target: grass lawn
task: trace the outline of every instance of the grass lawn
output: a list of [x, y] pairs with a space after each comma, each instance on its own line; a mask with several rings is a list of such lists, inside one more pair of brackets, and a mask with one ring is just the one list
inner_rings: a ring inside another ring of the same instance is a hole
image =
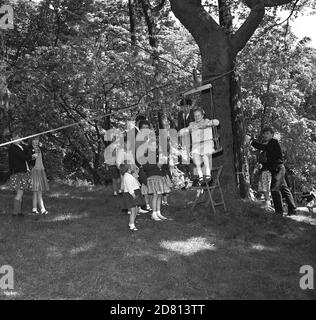
[[[13, 265], [15, 286], [14, 291], [0, 291], [0, 299], [315, 299], [315, 290], [301, 290], [299, 286], [300, 275], [299, 270], [302, 265], [312, 265], [316, 271], [316, 215], [310, 216], [303, 215], [293, 218], [277, 218], [254, 203], [245, 203], [243, 213], [236, 212], [211, 214], [202, 207], [193, 215], [185, 206], [186, 192], [174, 192], [169, 199], [170, 205], [163, 213], [173, 220], [154, 223], [147, 214], [139, 216], [137, 224], [140, 230], [134, 234], [128, 230], [128, 216], [120, 210], [120, 198], [112, 197], [110, 190], [99, 187], [76, 187], [54, 184], [51, 192], [45, 197], [49, 216], [42, 217], [11, 218], [10, 213], [13, 194], [6, 190], [0, 189], [0, 265]], [[27, 194], [22, 205], [25, 210], [31, 210], [31, 195]]]

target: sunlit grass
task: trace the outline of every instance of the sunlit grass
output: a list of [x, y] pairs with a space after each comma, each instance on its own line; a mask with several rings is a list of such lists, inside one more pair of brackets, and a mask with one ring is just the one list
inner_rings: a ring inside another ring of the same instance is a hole
[[161, 241], [160, 246], [164, 248], [178, 253], [184, 255], [192, 255], [198, 252], [205, 250], [212, 250], [212, 251], [216, 250], [216, 249], [215, 245], [210, 243], [206, 238], [200, 237], [193, 237], [183, 241]]
[[298, 222], [302, 222], [308, 224], [316, 226], [316, 217], [310, 217], [302, 215], [293, 215], [288, 217], [289, 218]]
[[53, 246], [54, 247], [50, 247], [47, 249], [48, 253], [47, 251], [47, 257], [54, 258], [61, 258], [63, 255], [57, 247]]
[[75, 248], [73, 248], [69, 251], [70, 255], [75, 255], [81, 253], [86, 252], [92, 249], [96, 246], [96, 243], [90, 242]]
[[271, 247], [265, 245], [259, 244], [253, 244], [252, 246], [251, 244], [251, 248], [254, 250], [261, 251], [267, 251], [276, 252], [280, 249]]
[[[20, 293], [15, 291], [11, 291], [11, 290], [9, 291], [4, 291], [2, 292], [4, 296], [8, 297], [12, 297], [15, 298], [20, 296]], [[1, 294], [1, 290], [0, 292]]]
[[46, 221], [50, 222], [54, 222], [67, 221], [76, 220], [89, 217], [89, 215], [88, 213], [84, 213], [79, 215], [68, 213], [65, 214], [56, 216], [50, 219], [46, 220]]

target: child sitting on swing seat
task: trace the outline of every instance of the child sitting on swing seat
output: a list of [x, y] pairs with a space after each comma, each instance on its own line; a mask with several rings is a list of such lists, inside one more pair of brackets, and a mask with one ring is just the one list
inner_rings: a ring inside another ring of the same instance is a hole
[[202, 168], [202, 163], [204, 163], [205, 169], [205, 180], [210, 182], [211, 178], [212, 160], [212, 155], [214, 152], [214, 147], [213, 134], [212, 127], [219, 125], [219, 121], [216, 119], [209, 120], [211, 119], [204, 118], [204, 110], [200, 108], [194, 109], [194, 122], [190, 122], [189, 126], [179, 131], [181, 135], [186, 133], [191, 132], [192, 136], [192, 155], [193, 161], [196, 166], [200, 185], [204, 180]]

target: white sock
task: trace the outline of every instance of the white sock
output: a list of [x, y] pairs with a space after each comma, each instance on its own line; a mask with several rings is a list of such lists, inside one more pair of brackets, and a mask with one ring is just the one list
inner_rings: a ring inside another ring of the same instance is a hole
[[131, 228], [135, 228], [135, 224], [129, 224], [130, 229]]
[[36, 209], [38, 208], [33, 208], [32, 210], [33, 212], [38, 210]]

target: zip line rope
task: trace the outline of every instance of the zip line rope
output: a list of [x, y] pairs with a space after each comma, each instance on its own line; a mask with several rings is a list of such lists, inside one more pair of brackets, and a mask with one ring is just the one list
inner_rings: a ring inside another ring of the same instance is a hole
[[[67, 125], [62, 126], [54, 129], [52, 129], [42, 132], [28, 136], [14, 140], [10, 141], [0, 144], [0, 148], [1, 147], [14, 143], [33, 138], [50, 133], [56, 132], [59, 131], [75, 126], [84, 122], [92, 121], [101, 119], [105, 117], [113, 115], [121, 111], [130, 110], [132, 110], [138, 107], [139, 102], [135, 105], [134, 105], [118, 109], [110, 113], [105, 114], [101, 116], [94, 117], [89, 119], [83, 119], [77, 122]], [[156, 101], [151, 101], [154, 102]]]
[[[91, 118], [83, 119], [74, 123], [66, 125], [35, 134], [24, 137], [14, 140], [10, 141], [0, 144], [0, 147], [2, 147], [21, 141], [33, 138], [50, 133], [51, 133], [63, 130], [80, 124], [89, 122], [113, 115], [123, 111], [132, 110], [137, 108], [141, 102], [141, 100], [145, 98], [147, 96], [145, 95], [139, 99], [139, 101], [130, 106], [125, 107], [117, 109], [110, 113], [104, 114], [104, 115]], [[146, 102], [146, 104], [151, 104], [156, 102], [160, 102], [160, 98], [155, 100], [151, 100]], [[178, 97], [179, 92], [173, 95]]]

